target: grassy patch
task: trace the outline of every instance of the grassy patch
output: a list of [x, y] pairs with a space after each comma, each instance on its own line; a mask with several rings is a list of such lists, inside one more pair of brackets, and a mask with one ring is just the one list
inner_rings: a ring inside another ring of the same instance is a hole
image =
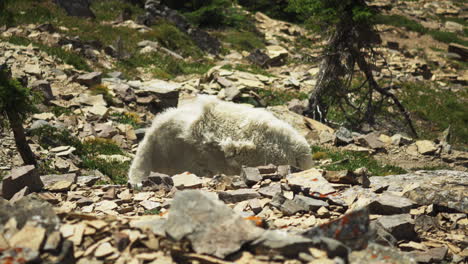
[[111, 114], [111, 118], [117, 122], [121, 123], [122, 124], [128, 124], [132, 126], [133, 128], [137, 129], [142, 127], [141, 124], [142, 122], [138, 114], [133, 112], [126, 112], [122, 113], [113, 113]]
[[139, 54], [133, 56], [129, 59], [118, 63], [118, 69], [128, 76], [134, 76], [139, 74], [137, 67], [148, 69], [150, 70], [154, 77], [164, 79], [170, 79], [179, 75], [194, 74], [205, 74], [213, 65], [210, 61], [189, 62], [164, 55], [157, 53], [152, 54], [147, 54], [143, 55]]
[[368, 169], [372, 176], [381, 176], [407, 173], [404, 169], [398, 166], [382, 164], [369, 155], [365, 153], [356, 152], [348, 151], [343, 151], [334, 149], [315, 146], [311, 148], [314, 156], [315, 153], [320, 153], [321, 159], [327, 158], [332, 160], [332, 164], [323, 166], [325, 169], [334, 171], [343, 170], [348, 170], [353, 171], [359, 168], [364, 167]]
[[235, 70], [252, 73], [253, 74], [258, 74], [267, 76], [272, 77], [274, 77], [275, 76], [262, 68], [256, 65], [240, 64], [233, 65], [229, 64], [227, 64], [221, 67], [222, 69], [231, 70], [229, 71]]
[[79, 55], [73, 52], [66, 51], [60, 47], [53, 47], [34, 42], [28, 39], [23, 37], [14, 36], [9, 38], [5, 39], [6, 41], [16, 45], [20, 45], [25, 46], [32, 44], [40, 50], [63, 61], [65, 63], [74, 66], [76, 69], [86, 71], [92, 71], [92, 70], [83, 58]]
[[141, 8], [126, 1], [116, 0], [102, 0], [98, 1], [91, 1], [91, 8], [96, 16], [96, 21], [107, 21], [116, 20], [119, 15], [126, 9], [130, 10], [132, 14], [132, 19], [135, 19], [139, 15], [144, 14], [144, 10]]
[[459, 38], [457, 33], [448, 32], [428, 29], [423, 26], [416, 21], [401, 15], [377, 15], [376, 20], [377, 24], [384, 24], [402, 28], [423, 34], [429, 34], [433, 38], [438, 41], [446, 43], [457, 43], [463, 45], [468, 45], [468, 41]]
[[42, 147], [47, 148], [68, 145], [76, 148], [75, 154], [79, 156], [82, 160], [81, 168], [82, 167], [86, 169], [98, 170], [112, 179], [114, 183], [123, 184], [126, 182], [126, 176], [130, 165], [130, 161], [122, 162], [111, 160], [106, 160], [98, 157], [98, 155], [124, 155], [124, 152], [112, 140], [99, 138], [88, 140], [82, 142], [77, 138], [72, 135], [66, 130], [62, 130], [49, 126], [45, 126], [32, 131], [32, 135], [37, 138], [39, 143]]
[[264, 48], [265, 46], [263, 39], [258, 34], [248, 31], [244, 31], [228, 30], [228, 31], [221, 33], [216, 34], [222, 41], [230, 44], [233, 49], [240, 51], [251, 51], [258, 48]]
[[403, 83], [401, 91], [399, 95], [403, 103], [408, 109], [416, 124], [418, 131], [423, 138], [433, 139], [438, 137], [443, 130], [450, 126], [453, 135], [451, 144], [455, 145], [468, 146], [468, 91], [464, 90], [457, 92], [447, 90], [435, 89], [426, 84], [427, 83]]
[[258, 89], [257, 92], [259, 96], [260, 96], [267, 106], [285, 105], [286, 104], [293, 99], [296, 99], [303, 100], [308, 98], [308, 95], [305, 93], [293, 90], [284, 90], [280, 89], [276, 90], [270, 89]]

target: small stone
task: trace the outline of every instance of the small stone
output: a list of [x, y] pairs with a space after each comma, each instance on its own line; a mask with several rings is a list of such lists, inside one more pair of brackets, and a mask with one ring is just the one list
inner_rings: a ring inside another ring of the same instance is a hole
[[115, 202], [111, 201], [104, 200], [96, 204], [95, 210], [99, 211], [103, 211], [103, 212], [112, 210], [118, 207], [118, 206]]
[[287, 178], [288, 181], [293, 190], [297, 192], [301, 191], [309, 194], [312, 196], [317, 196], [326, 195], [335, 192], [335, 190], [327, 180], [322, 176], [322, 172], [314, 168], [308, 170], [296, 173], [290, 174]]
[[156, 209], [161, 208], [161, 204], [157, 202], [147, 200], [143, 200], [145, 201], [140, 202], [140, 205], [144, 207], [147, 210], [152, 210]]
[[415, 142], [419, 153], [425, 155], [427, 155], [432, 154], [436, 152], [438, 148], [436, 146], [434, 142], [427, 140], [420, 140]]
[[68, 181], [58, 181], [51, 185], [46, 187], [46, 189], [52, 192], [60, 192], [69, 191], [73, 183]]
[[96, 249], [94, 253], [94, 256], [98, 258], [104, 257], [110, 255], [115, 252], [115, 250], [109, 242], [105, 242], [105, 243], [100, 244]]
[[248, 186], [252, 186], [262, 180], [262, 175], [261, 177], [259, 169], [253, 167], [243, 167], [241, 173], [241, 177], [247, 185]]
[[183, 172], [185, 173], [174, 175], [172, 178], [174, 185], [177, 189], [186, 189], [201, 188], [203, 183], [203, 182], [199, 177], [194, 174], [187, 172]]

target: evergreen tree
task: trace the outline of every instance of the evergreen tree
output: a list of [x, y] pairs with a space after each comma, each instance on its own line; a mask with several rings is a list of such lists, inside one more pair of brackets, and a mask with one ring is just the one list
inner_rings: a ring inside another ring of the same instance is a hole
[[[309, 27], [326, 39], [327, 43], [323, 50], [323, 57], [316, 86], [309, 98], [309, 110], [308, 114], [314, 118], [322, 121], [326, 120], [330, 107], [335, 106], [340, 109], [349, 121], [355, 124], [361, 124], [365, 122], [372, 125], [375, 121], [375, 114], [378, 107], [386, 100], [390, 98], [400, 111], [408, 123], [412, 132], [417, 136], [408, 113], [395, 95], [389, 91], [389, 88], [382, 88], [373, 77], [372, 67], [378, 54], [374, 51], [373, 47], [380, 43], [380, 38], [374, 29], [376, 12], [367, 6], [365, 0], [291, 0], [288, 8], [298, 13], [306, 22]], [[355, 76], [356, 66], [364, 76], [364, 82], [356, 87], [351, 85]], [[376, 103], [376, 98], [380, 99]]]

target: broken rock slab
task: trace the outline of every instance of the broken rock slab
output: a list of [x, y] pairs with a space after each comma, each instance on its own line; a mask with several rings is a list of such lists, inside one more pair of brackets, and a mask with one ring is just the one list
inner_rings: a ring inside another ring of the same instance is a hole
[[220, 192], [218, 193], [219, 199], [226, 203], [236, 203], [247, 200], [258, 198], [262, 197], [261, 196], [258, 192], [252, 189], [238, 189], [236, 190], [232, 190]]
[[195, 252], [201, 254], [207, 254], [222, 258], [239, 250], [243, 245], [260, 237], [264, 231], [238, 215], [230, 208], [217, 198], [215, 194], [194, 190], [176, 192], [165, 228], [167, 234], [175, 240], [179, 240], [186, 238], [190, 241]]
[[286, 178], [293, 191], [297, 192], [301, 192], [307, 193], [312, 196], [318, 196], [320, 197], [332, 193], [336, 191], [328, 181], [322, 176], [322, 172], [314, 168], [308, 170], [288, 175]]
[[178, 189], [186, 189], [201, 188], [203, 183], [202, 179], [197, 176], [194, 174], [186, 172], [179, 174], [173, 176], [172, 178], [174, 186]]
[[400, 214], [409, 213], [412, 208], [414, 208], [415, 204], [413, 201], [407, 198], [395, 195], [385, 192], [378, 197], [368, 205], [371, 214], [387, 215]]
[[33, 165], [24, 166], [12, 169], [10, 174], [3, 179], [2, 188], [2, 194], [4, 198], [9, 199], [16, 193], [23, 189], [26, 185], [30, 191], [35, 192], [39, 191], [43, 188], [44, 184], [42, 183], [41, 179], [38, 174], [37, 171]]
[[420, 140], [415, 142], [416, 145], [419, 153], [425, 155], [429, 155], [435, 153], [438, 149], [435, 143], [431, 141], [427, 140]]

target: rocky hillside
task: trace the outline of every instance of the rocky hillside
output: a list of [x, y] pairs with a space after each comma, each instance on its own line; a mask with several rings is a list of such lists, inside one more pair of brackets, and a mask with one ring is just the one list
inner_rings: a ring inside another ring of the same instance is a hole
[[[391, 92], [397, 95], [410, 113], [420, 137], [415, 139], [391, 105], [383, 107], [374, 126], [354, 126], [335, 110], [326, 125], [304, 116], [308, 95], [316, 85], [323, 42], [319, 35], [309, 32], [294, 15], [287, 21], [276, 11], [262, 6], [240, 5], [221, 10], [200, 9], [195, 11], [176, 5], [176, 1], [100, 0], [89, 1], [13, 0], [0, 11], [0, 65], [7, 65], [13, 76], [35, 93], [36, 110], [25, 122], [28, 142], [39, 162], [38, 167], [25, 166], [16, 148], [13, 133], [6, 122], [0, 123], [0, 193], [7, 201], [0, 198], [0, 263], [335, 263], [467, 263], [467, 221], [468, 137], [467, 4], [461, 1], [369, 1], [370, 6], [380, 11], [377, 28], [383, 43], [374, 49], [383, 56], [376, 59], [374, 73], [379, 83], [392, 84]], [[242, 174], [234, 177], [219, 175], [213, 178], [187, 173], [176, 175], [152, 174], [151, 184], [138, 191], [125, 186], [128, 169], [138, 145], [153, 118], [169, 107], [176, 107], [198, 94], [215, 95], [224, 100], [265, 108], [297, 129], [311, 145], [315, 168], [302, 172], [292, 167], [271, 165], [243, 169]]]

